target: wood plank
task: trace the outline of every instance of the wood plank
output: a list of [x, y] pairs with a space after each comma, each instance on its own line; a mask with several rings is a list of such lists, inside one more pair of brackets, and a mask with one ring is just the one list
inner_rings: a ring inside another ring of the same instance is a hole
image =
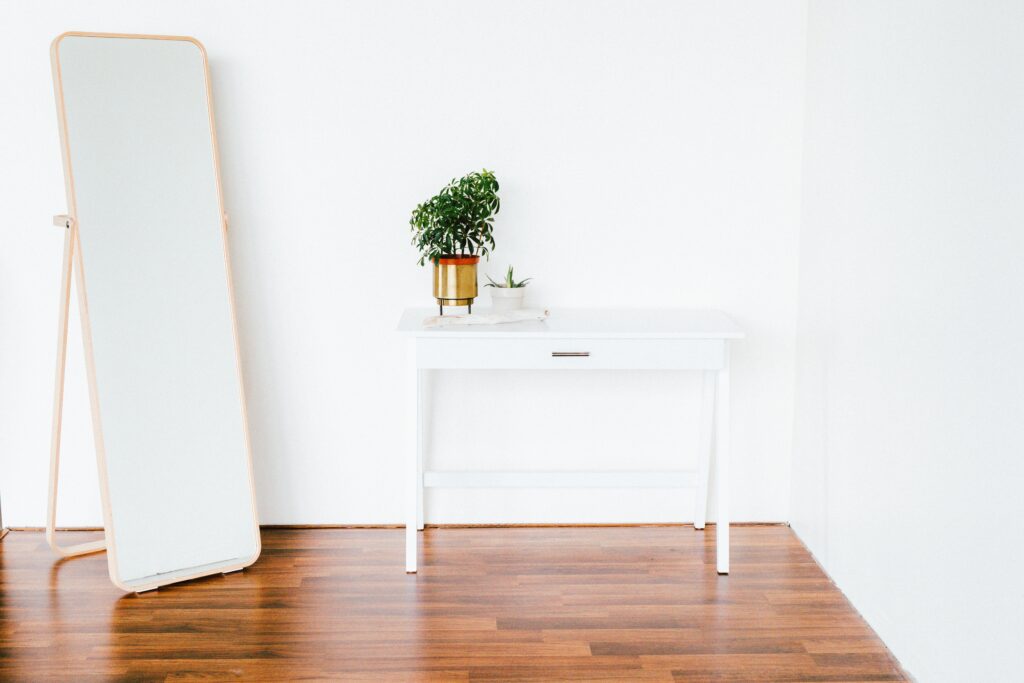
[[[373, 681], [726, 680], [906, 680], [896, 661], [785, 526], [737, 526], [732, 529], [732, 574], [720, 577], [715, 570], [714, 527], [702, 532], [684, 526], [429, 528], [422, 534], [425, 563], [415, 577], [403, 573], [403, 529], [263, 529], [264, 556], [247, 571], [168, 587], [139, 596], [124, 596], [110, 584], [102, 554], [56, 563], [40, 532], [12, 531], [0, 544], [0, 680], [178, 680], [200, 678], [276, 681], [294, 679]], [[69, 532], [67, 542], [96, 539], [96, 533]]]

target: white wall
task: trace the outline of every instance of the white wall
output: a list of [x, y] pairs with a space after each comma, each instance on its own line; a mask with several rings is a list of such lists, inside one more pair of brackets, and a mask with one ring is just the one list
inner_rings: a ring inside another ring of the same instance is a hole
[[1024, 281], [1024, 5], [1017, 2], [811, 2], [808, 24], [808, 75], [792, 524], [834, 579], [906, 667], [922, 681], [1018, 681], [1024, 668], [1024, 594], [1019, 577], [1024, 555], [1024, 458], [1024, 307], [1020, 298]]
[[[192, 35], [204, 42], [210, 54], [234, 263], [262, 520], [268, 523], [394, 523], [401, 522], [399, 404], [403, 350], [392, 331], [403, 305], [430, 305], [429, 272], [419, 268], [406, 231], [409, 211], [453, 176], [486, 166], [503, 182], [495, 258], [483, 270], [498, 274], [509, 261], [535, 280], [529, 291], [533, 304], [722, 307], [745, 325], [749, 335], [734, 353], [734, 503], [736, 520], [787, 520], [796, 293], [805, 9], [802, 2], [364, 2], [3, 3], [0, 7], [0, 145], [0, 231], [0, 483], [6, 524], [43, 524], [61, 234], [48, 219], [65, 208], [48, 58], [49, 41], [65, 29]], [[690, 465], [695, 445], [696, 383], [684, 375], [456, 373], [435, 378], [434, 467], [656, 468]], [[432, 493], [428, 521], [651, 521], [691, 519], [691, 496], [674, 492], [520, 492]], [[100, 522], [77, 327], [72, 330], [61, 520], [68, 525]], [[495, 429], [496, 415], [517, 425], [516, 431]]]

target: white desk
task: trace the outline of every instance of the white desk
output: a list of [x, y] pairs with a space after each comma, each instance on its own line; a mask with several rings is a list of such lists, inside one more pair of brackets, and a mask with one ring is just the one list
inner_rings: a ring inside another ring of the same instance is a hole
[[[482, 488], [523, 487], [569, 488], [644, 487], [659, 488], [696, 487], [695, 529], [705, 527], [712, 438], [714, 429], [717, 517], [717, 571], [723, 575], [729, 572], [729, 341], [744, 337], [742, 329], [723, 312], [672, 309], [652, 310], [555, 309], [547, 320], [493, 325], [423, 328], [422, 321], [436, 313], [431, 309], [405, 309], [397, 330], [408, 338], [407, 394], [408, 410], [405, 487], [406, 509], [406, 572], [417, 571], [417, 530], [423, 530], [423, 487]], [[690, 370], [703, 372], [703, 396], [697, 472], [446, 472], [423, 470], [422, 407], [422, 374], [429, 369], [556, 369], [560, 370], [633, 369]]]

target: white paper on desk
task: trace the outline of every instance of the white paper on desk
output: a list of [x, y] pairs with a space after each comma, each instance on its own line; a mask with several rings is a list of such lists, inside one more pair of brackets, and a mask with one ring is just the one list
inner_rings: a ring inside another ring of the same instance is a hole
[[472, 325], [491, 325], [495, 324], [537, 320], [544, 320], [548, 315], [548, 311], [543, 309], [521, 309], [510, 311], [448, 316], [434, 316], [426, 318], [423, 323], [424, 328]]

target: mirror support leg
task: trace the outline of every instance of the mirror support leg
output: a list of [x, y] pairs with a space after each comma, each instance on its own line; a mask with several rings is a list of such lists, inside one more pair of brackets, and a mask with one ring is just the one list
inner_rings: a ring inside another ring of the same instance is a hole
[[47, 542], [56, 553], [64, 557], [72, 557], [105, 550], [105, 540], [94, 541], [67, 546], [58, 545], [56, 538], [56, 516], [58, 489], [60, 447], [67, 344], [72, 266], [76, 235], [71, 220], [67, 219], [64, 225], [65, 229], [64, 252], [62, 267], [58, 328], [56, 370], [52, 424], [46, 535]]

